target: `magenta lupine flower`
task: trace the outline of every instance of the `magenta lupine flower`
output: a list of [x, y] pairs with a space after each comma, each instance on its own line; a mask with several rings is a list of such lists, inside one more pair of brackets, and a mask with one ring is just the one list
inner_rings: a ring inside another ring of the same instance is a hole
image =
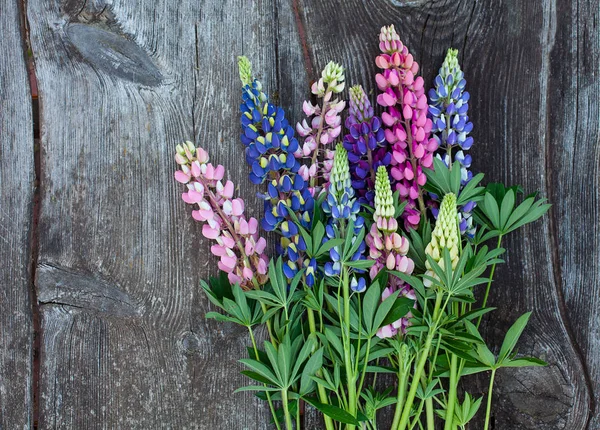
[[381, 29], [379, 46], [382, 53], [376, 59], [376, 65], [384, 71], [376, 76], [376, 82], [382, 93], [378, 95], [377, 102], [387, 110], [381, 115], [385, 128], [385, 137], [392, 147], [391, 175], [394, 181], [394, 188], [398, 190], [403, 201], [408, 201], [403, 216], [406, 228], [415, 228], [419, 223], [421, 214], [425, 212], [425, 206], [423, 198], [423, 187], [427, 179], [422, 168], [431, 168], [433, 164], [433, 153], [437, 148], [437, 141], [431, 138], [432, 121], [427, 117], [428, 105], [422, 77], [416, 77], [419, 68], [392, 25]]
[[179, 182], [187, 185], [187, 192], [182, 194], [182, 199], [187, 203], [198, 207], [192, 211], [192, 216], [195, 220], [203, 223], [202, 230], [203, 237], [217, 241], [211, 248], [211, 252], [220, 259], [217, 266], [220, 270], [227, 273], [229, 281], [233, 284], [237, 283], [244, 289], [257, 288], [267, 282], [268, 257], [264, 253], [266, 242], [258, 233], [259, 222], [254, 218], [246, 219], [244, 215], [244, 201], [240, 198], [234, 198], [234, 184], [230, 181], [223, 182], [225, 170], [222, 165], [213, 166], [209, 161], [208, 153], [200, 147], [196, 148], [191, 142], [186, 142], [182, 145], [178, 145], [175, 158], [180, 168], [175, 174], [175, 179]]
[[[366, 242], [369, 249], [369, 258], [376, 261], [369, 271], [371, 279], [375, 278], [379, 272], [385, 268], [389, 270], [410, 274], [414, 271], [414, 262], [407, 255], [409, 248], [408, 240], [397, 233], [398, 224], [394, 216], [395, 209], [393, 203], [393, 197], [388, 174], [384, 165], [377, 168], [374, 200], [375, 204], [374, 222], [366, 238]], [[384, 300], [395, 291], [400, 290], [402, 296], [415, 300], [416, 297], [412, 288], [398, 277], [389, 275], [388, 284], [382, 294], [382, 300]], [[394, 336], [400, 331], [404, 334], [411, 314], [379, 329], [377, 333], [377, 337], [384, 338]]]
[[[310, 189], [313, 196], [318, 191], [317, 182], [319, 177], [327, 178], [333, 162], [332, 144], [341, 133], [342, 123], [340, 114], [346, 106], [345, 101], [331, 98], [344, 90], [344, 69], [338, 64], [330, 61], [322, 72], [322, 77], [312, 85], [311, 92], [318, 98], [322, 100], [321, 104], [312, 105], [308, 100], [303, 102], [303, 111], [308, 118], [297, 124], [296, 129], [299, 135], [305, 140], [294, 154], [296, 158], [308, 160], [308, 164], [300, 169], [299, 173], [306, 181], [310, 180]], [[321, 163], [319, 155], [326, 151], [326, 161]]]

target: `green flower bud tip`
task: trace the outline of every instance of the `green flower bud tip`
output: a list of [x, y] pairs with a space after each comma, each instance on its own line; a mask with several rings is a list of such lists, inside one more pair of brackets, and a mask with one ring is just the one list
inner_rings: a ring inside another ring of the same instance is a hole
[[332, 86], [331, 90], [335, 93], [339, 93], [343, 90], [345, 85], [344, 82], [345, 78], [344, 73], [344, 68], [339, 64], [332, 61], [327, 64], [322, 73], [322, 78], [324, 83]]
[[350, 187], [350, 180], [349, 165], [347, 153], [346, 149], [342, 145], [341, 143], [337, 143], [333, 165], [331, 173], [331, 181], [330, 179], [331, 186], [336, 187], [340, 184], [343, 188]]
[[243, 56], [238, 56], [238, 65], [240, 78], [244, 86], [251, 84], [253, 80], [252, 75], [252, 69], [251, 64], [247, 57]]
[[375, 218], [383, 217], [386, 218], [390, 218], [394, 216], [393, 196], [388, 174], [385, 166], [379, 166], [376, 173], [375, 194], [374, 202], [375, 210]]
[[[450, 48], [448, 51], [441, 68], [441, 73], [444, 77], [450, 75], [457, 76], [461, 75], [462, 77], [462, 72], [458, 60], [458, 50]], [[454, 85], [458, 84], [458, 82], [455, 82]]]
[[[444, 196], [436, 224], [432, 234], [431, 242], [427, 246], [425, 252], [433, 258], [443, 269], [444, 265], [443, 254], [444, 256], [444, 249], [448, 249], [450, 254], [452, 269], [455, 269], [459, 258], [460, 236], [458, 221], [458, 215], [456, 203], [456, 197], [452, 192]], [[429, 262], [426, 262], [427, 271], [426, 275], [435, 277]], [[432, 283], [428, 280], [423, 281], [427, 287]]]

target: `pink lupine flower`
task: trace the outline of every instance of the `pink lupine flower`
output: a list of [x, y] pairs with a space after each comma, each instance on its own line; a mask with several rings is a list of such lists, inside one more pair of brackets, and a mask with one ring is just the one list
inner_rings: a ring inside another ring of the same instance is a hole
[[[369, 272], [371, 279], [375, 278], [380, 271], [384, 269], [410, 274], [414, 271], [414, 262], [407, 255], [409, 248], [409, 241], [397, 232], [398, 224], [394, 217], [395, 211], [390, 181], [385, 166], [379, 166], [376, 173], [374, 205], [375, 210], [374, 221], [369, 232], [366, 237], [366, 242], [369, 249], [369, 258], [375, 261]], [[414, 292], [410, 286], [396, 276], [390, 275], [388, 279], [388, 284], [382, 293], [382, 302], [394, 292], [400, 290], [402, 296], [415, 299]], [[411, 314], [379, 329], [377, 336], [381, 338], [395, 336], [399, 331], [404, 334]]]
[[432, 121], [427, 117], [428, 105], [422, 77], [416, 77], [419, 68], [412, 55], [400, 40], [393, 26], [381, 28], [380, 39], [380, 49], [382, 53], [376, 59], [376, 65], [384, 71], [375, 77], [380, 93], [376, 101], [387, 110], [381, 115], [385, 128], [385, 137], [392, 147], [391, 175], [394, 181], [394, 188], [399, 191], [402, 200], [408, 203], [403, 215], [406, 228], [415, 228], [419, 223], [421, 215], [425, 210], [422, 191], [426, 178], [422, 168], [431, 168], [433, 164], [433, 153], [438, 147], [437, 141], [431, 137]]
[[[313, 196], [321, 189], [317, 185], [318, 177], [324, 177], [326, 182], [334, 159], [330, 154], [333, 143], [341, 134], [342, 123], [340, 114], [346, 106], [345, 101], [332, 98], [334, 94], [340, 93], [344, 88], [344, 69], [338, 64], [330, 62], [323, 71], [320, 79], [312, 85], [311, 92], [321, 100], [321, 104], [314, 105], [308, 101], [303, 102], [303, 110], [307, 118], [296, 124], [296, 130], [300, 136], [304, 138], [304, 142], [300, 144], [298, 149], [294, 154], [295, 158], [307, 160], [308, 166], [300, 171], [300, 175], [306, 180], [310, 181], [310, 191]], [[324, 151], [328, 158], [323, 162], [319, 161]]]
[[266, 245], [265, 238], [259, 237], [258, 222], [255, 218], [246, 219], [244, 215], [244, 201], [240, 198], [234, 198], [234, 183], [228, 180], [223, 182], [225, 170], [222, 165], [215, 166], [210, 163], [207, 152], [201, 148], [196, 148], [190, 141], [177, 146], [176, 161], [180, 168], [174, 175], [177, 181], [187, 186], [187, 192], [182, 194], [182, 198], [186, 203], [196, 206], [191, 215], [196, 221], [203, 222], [202, 231], [203, 236], [217, 242], [211, 246], [211, 252], [219, 258], [218, 268], [226, 273], [231, 284], [238, 283], [244, 289], [258, 288], [267, 282], [268, 259], [264, 252]]

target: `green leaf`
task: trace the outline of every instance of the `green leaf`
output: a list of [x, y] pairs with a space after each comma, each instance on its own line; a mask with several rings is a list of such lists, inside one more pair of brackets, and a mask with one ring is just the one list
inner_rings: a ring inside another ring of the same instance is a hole
[[346, 411], [338, 407], [333, 405], [325, 404], [321, 403], [313, 398], [309, 397], [303, 397], [303, 400], [310, 404], [318, 410], [338, 422], [349, 425], [360, 426], [358, 419]]
[[508, 219], [513, 211], [515, 202], [515, 194], [513, 190], [508, 190], [504, 197], [502, 201], [500, 213], [500, 221], [499, 225], [505, 230]]
[[235, 390], [234, 393], [244, 392], [253, 391], [265, 392], [266, 391], [272, 392], [275, 391], [280, 391], [280, 389], [271, 387], [257, 386], [244, 386], [246, 387], [241, 387]]
[[501, 229], [500, 222], [500, 218], [498, 205], [495, 199], [490, 193], [486, 193], [484, 197], [483, 206], [483, 210], [485, 214], [490, 220], [492, 223], [492, 228]]
[[246, 376], [256, 381], [267, 384], [271, 384], [271, 381], [260, 374], [259, 373], [248, 370], [244, 370], [240, 372]]
[[394, 305], [397, 298], [401, 291], [398, 290], [394, 292], [380, 304], [376, 312], [373, 324], [372, 329], [376, 331], [382, 326], [385, 319], [388, 314]]
[[547, 366], [547, 363], [542, 360], [534, 357], [521, 357], [519, 358], [510, 360], [506, 360], [502, 363], [502, 367], [520, 367], [541, 366]]
[[323, 348], [319, 348], [318, 350], [314, 352], [307, 362], [303, 370], [300, 382], [300, 392], [301, 397], [310, 393], [314, 390], [314, 381], [312, 378], [318, 371], [323, 365]]
[[524, 329], [531, 315], [531, 312], [527, 312], [517, 319], [517, 320], [508, 330], [501, 347], [498, 360], [500, 363], [504, 361], [512, 352]]
[[369, 287], [365, 293], [363, 301], [363, 319], [366, 331], [371, 334], [373, 330], [373, 323], [375, 312], [381, 296], [381, 289], [379, 284], [376, 280]]
[[413, 307], [415, 301], [405, 297], [398, 297], [395, 301], [391, 309], [386, 316], [382, 324], [384, 326], [392, 323], [406, 316], [410, 311]]
[[485, 344], [478, 344], [476, 348], [478, 358], [481, 363], [489, 367], [490, 369], [496, 366], [496, 360], [493, 354]]
[[257, 373], [268, 380], [271, 385], [280, 386], [277, 382], [277, 378], [273, 372], [264, 364], [256, 360], [252, 359], [240, 359], [239, 361], [243, 364]]

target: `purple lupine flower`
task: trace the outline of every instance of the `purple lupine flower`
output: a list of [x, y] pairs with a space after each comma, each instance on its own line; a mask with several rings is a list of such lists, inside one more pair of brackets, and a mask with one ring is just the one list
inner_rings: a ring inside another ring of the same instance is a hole
[[419, 223], [421, 215], [425, 212], [423, 189], [426, 179], [423, 168], [431, 168], [433, 164], [433, 153], [437, 148], [437, 142], [430, 137], [432, 122], [427, 116], [427, 98], [424, 92], [424, 85], [422, 77], [414, 77], [418, 71], [418, 65], [400, 40], [393, 26], [381, 28], [379, 45], [382, 52], [376, 59], [376, 65], [384, 71], [376, 76], [377, 87], [383, 92], [377, 96], [377, 103], [387, 109], [382, 115], [387, 140], [392, 146], [391, 175], [395, 182], [394, 188], [399, 191], [401, 200], [408, 202], [402, 216], [407, 228], [415, 228]]
[[[311, 86], [311, 92], [322, 102], [313, 105], [308, 101], [304, 101], [303, 110], [307, 118], [297, 124], [296, 129], [299, 135], [304, 138], [304, 142], [294, 154], [296, 158], [307, 160], [308, 164], [300, 169], [300, 173], [305, 181], [310, 181], [310, 189], [313, 196], [317, 195], [321, 188], [318, 185], [318, 178], [324, 178], [327, 182], [332, 163], [333, 156], [330, 146], [341, 133], [341, 113], [345, 107], [345, 101], [331, 98], [344, 90], [344, 70], [342, 66], [334, 62], [329, 62], [323, 71], [321, 78]], [[327, 162], [320, 162], [319, 155], [325, 152]]]
[[388, 149], [385, 135], [380, 118], [374, 115], [374, 110], [362, 86], [358, 85], [350, 88], [349, 113], [345, 125], [349, 132], [344, 138], [343, 143], [344, 147], [348, 152], [352, 182], [352, 186], [356, 191], [358, 202], [372, 206], [374, 197], [375, 176], [377, 168], [382, 165], [387, 166], [391, 160], [391, 153]]
[[[300, 164], [293, 154], [300, 148], [294, 134], [294, 130], [287, 121], [283, 109], [270, 104], [260, 82], [252, 78], [251, 65], [246, 57], [239, 57], [240, 78], [243, 84], [242, 103], [240, 107], [242, 130], [241, 140], [246, 147], [246, 159], [251, 168], [249, 179], [256, 184], [267, 183], [267, 193], [258, 195], [265, 200], [262, 226], [265, 231], [276, 231], [282, 234], [279, 250], [284, 259], [283, 271], [288, 279], [292, 279], [299, 270], [306, 266], [304, 254], [306, 246], [289, 211], [293, 212], [304, 227], [310, 226], [314, 200], [308, 189], [308, 184], [299, 173]], [[308, 277], [308, 284], [313, 285], [309, 282], [315, 277]]]
[[192, 217], [197, 221], [204, 223], [202, 227], [202, 234], [208, 239], [218, 242], [211, 246], [211, 252], [220, 258], [218, 268], [227, 273], [229, 281], [233, 284], [237, 283], [244, 289], [256, 288], [267, 283], [268, 258], [264, 253], [266, 242], [258, 233], [258, 221], [254, 218], [246, 219], [244, 215], [244, 201], [240, 198], [234, 198], [234, 185], [230, 180], [223, 183], [224, 169], [222, 165], [213, 166], [209, 161], [208, 153], [200, 147], [196, 148], [190, 141], [178, 146], [175, 159], [180, 168], [175, 174], [175, 179], [179, 182], [187, 185], [188, 192], [182, 194], [182, 198], [187, 204], [199, 206], [192, 213]]
[[[449, 49], [437, 76], [434, 81], [435, 88], [429, 90], [429, 97], [430, 103], [429, 110], [433, 123], [432, 133], [439, 146], [436, 156], [442, 160], [447, 166], [460, 167], [461, 171], [461, 189], [472, 179], [473, 175], [469, 169], [472, 161], [472, 157], [464, 152], [470, 149], [473, 143], [473, 138], [468, 134], [472, 131], [473, 126], [468, 117], [468, 102], [471, 95], [465, 90], [466, 80], [458, 62], [458, 49]], [[459, 223], [461, 234], [465, 234], [469, 237], [474, 237], [476, 230], [471, 213], [475, 206], [475, 202], [468, 202], [459, 209]], [[437, 208], [438, 204], [434, 204], [433, 213], [437, 217]]]

